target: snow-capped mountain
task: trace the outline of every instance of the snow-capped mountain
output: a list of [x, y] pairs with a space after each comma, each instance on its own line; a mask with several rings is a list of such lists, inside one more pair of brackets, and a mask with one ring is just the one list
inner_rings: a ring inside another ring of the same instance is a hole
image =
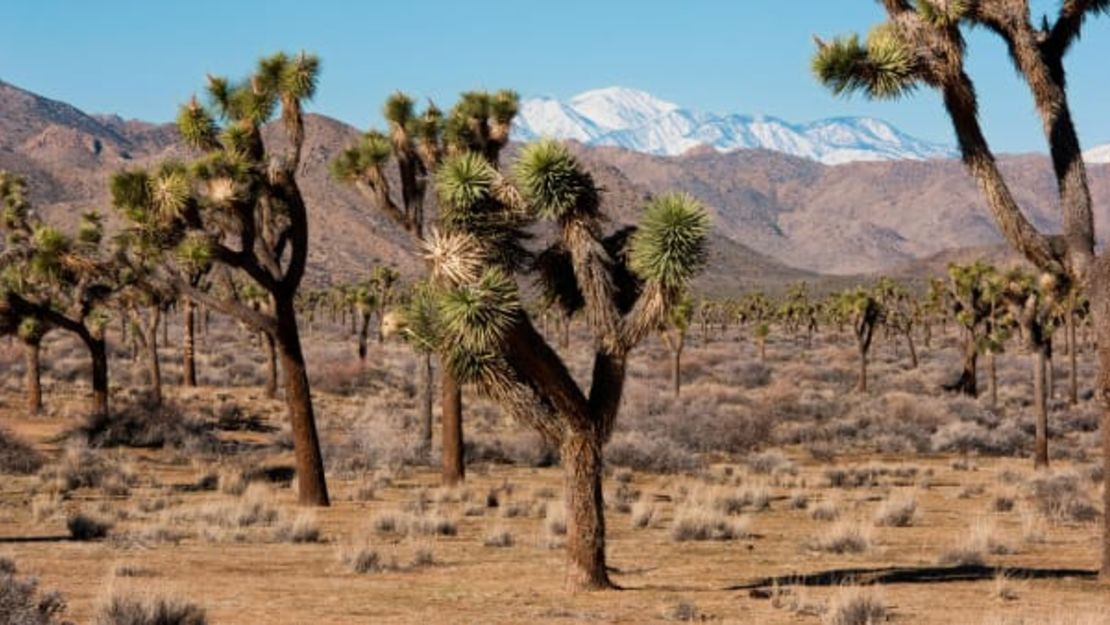
[[1110, 144], [1106, 144], [1090, 149], [1084, 153], [1084, 160], [1088, 163], [1110, 163]]
[[914, 138], [879, 120], [859, 117], [826, 119], [806, 124], [794, 124], [771, 116], [719, 115], [686, 109], [642, 91], [619, 87], [611, 87], [582, 93], [565, 102], [550, 98], [524, 99], [514, 126], [514, 138], [525, 141], [545, 136], [560, 139], [572, 139], [591, 145], [608, 145], [656, 155], [677, 155], [699, 146], [709, 146], [721, 152], [759, 148], [782, 152], [830, 164], [880, 160], [921, 160], [956, 156], [952, 148]]

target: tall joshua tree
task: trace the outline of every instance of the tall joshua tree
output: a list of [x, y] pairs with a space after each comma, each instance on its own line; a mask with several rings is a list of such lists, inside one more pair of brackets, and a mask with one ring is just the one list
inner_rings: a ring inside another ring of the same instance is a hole
[[[518, 109], [518, 95], [504, 89], [495, 93], [466, 92], [446, 116], [432, 103], [420, 115], [415, 111], [413, 99], [399, 91], [386, 100], [382, 111], [390, 129], [385, 133], [375, 130], [368, 131], [357, 144], [342, 152], [332, 163], [332, 173], [339, 180], [355, 186], [375, 207], [408, 233], [418, 244], [424, 242], [426, 194], [429, 176], [437, 171], [445, 155], [471, 152], [480, 155], [495, 170], [499, 165], [500, 153], [508, 142], [512, 121]], [[446, 484], [456, 483], [465, 477], [461, 389], [449, 368], [445, 368], [441, 380], [442, 391], [441, 404], [443, 434], [442, 477]], [[387, 170], [391, 160], [395, 163], [401, 187], [399, 197], [393, 191]]]
[[679, 397], [681, 392], [682, 372], [681, 373], [682, 358], [694, 306], [690, 297], [684, 294], [675, 304], [660, 328], [660, 335], [671, 356], [671, 364], [672, 386], [675, 397]]
[[[444, 341], [438, 346], [448, 367], [461, 380], [471, 383], [560, 449], [564, 469], [567, 516], [568, 586], [574, 589], [600, 589], [613, 587], [605, 563], [605, 528], [602, 486], [602, 448], [612, 433], [621, 400], [629, 352], [664, 321], [706, 259], [708, 219], [700, 205], [688, 195], [672, 195], [649, 201], [638, 228], [622, 228], [607, 236], [602, 229], [601, 196], [591, 177], [565, 148], [551, 141], [526, 146], [515, 165], [512, 185], [480, 154], [466, 152], [448, 160], [436, 177], [445, 232], [431, 236], [428, 244]], [[551, 298], [571, 313], [580, 309], [593, 336], [594, 362], [590, 388], [580, 388], [557, 353], [541, 335], [521, 302], [514, 276], [534, 275]], [[556, 238], [531, 264], [524, 264], [521, 229], [536, 219], [553, 222]]]
[[[203, 106], [194, 98], [181, 108], [177, 124], [184, 140], [204, 155], [189, 166], [167, 162], [153, 172], [135, 171], [119, 173], [112, 181], [113, 202], [129, 219], [133, 228], [156, 240], [163, 252], [159, 266], [163, 278], [185, 297], [233, 317], [272, 339], [277, 346], [285, 381], [285, 396], [293, 433], [300, 504], [329, 505], [328, 495], [305, 362], [297, 325], [295, 299], [305, 271], [308, 247], [307, 209], [296, 179], [304, 138], [303, 104], [314, 95], [319, 64], [316, 57], [302, 53], [292, 57], [280, 53], [260, 60], [254, 72], [240, 83], [209, 76], [210, 106]], [[220, 296], [194, 287], [185, 277], [199, 265], [222, 265], [266, 292], [270, 306], [260, 311], [240, 302], [233, 293]], [[277, 116], [289, 142], [284, 153], [271, 153], [262, 142], [262, 126]]]
[[[1039, 27], [1034, 25], [1028, 0], [881, 0], [888, 19], [869, 33], [865, 44], [855, 36], [819, 43], [813, 66], [820, 80], [836, 92], [860, 91], [875, 98], [896, 98], [923, 84], [939, 92], [955, 131], [964, 163], [979, 184], [1004, 238], [1042, 272], [1052, 275], [1061, 289], [1084, 283], [1091, 296], [1093, 324], [1098, 335], [1100, 370], [1097, 395], [1103, 403], [1102, 434], [1106, 480], [1110, 480], [1110, 254], [1094, 255], [1095, 238], [1091, 196], [1081, 148], [1068, 103], [1064, 61], [1088, 18], [1110, 12], [1109, 0], [1064, 0], [1051, 18], [1046, 15]], [[1063, 235], [1055, 239], [1038, 230], [1025, 216], [1000, 171], [978, 119], [978, 103], [974, 83], [966, 71], [964, 27], [981, 26], [1003, 40], [1012, 63], [1029, 88], [1050, 151], [1063, 220]], [[1104, 521], [1101, 578], [1110, 582], [1110, 514]], [[1104, 507], [1110, 510], [1110, 487], [1104, 489]]]
[[995, 310], [991, 298], [987, 297], [991, 282], [997, 277], [994, 268], [980, 261], [967, 265], [950, 264], [948, 268], [949, 280], [947, 301], [951, 307], [951, 311], [956, 322], [962, 330], [962, 369], [958, 378], [953, 382], [945, 385], [944, 389], [978, 397], [978, 358], [983, 346], [983, 337], [988, 328], [988, 322]]
[[[83, 213], [76, 234], [71, 236], [39, 220], [26, 199], [24, 180], [0, 170], [0, 230], [6, 234], [5, 248], [0, 257], [0, 300], [4, 316], [17, 323], [36, 372], [41, 334], [52, 327], [72, 333], [84, 344], [90, 355], [92, 378], [92, 416], [106, 416], [109, 411], [108, 362], [105, 328], [110, 317], [106, 307], [118, 284], [117, 267], [102, 252], [103, 229], [100, 216], [94, 212]], [[29, 404], [35, 404], [34, 394], [42, 393], [38, 383], [28, 379]]]

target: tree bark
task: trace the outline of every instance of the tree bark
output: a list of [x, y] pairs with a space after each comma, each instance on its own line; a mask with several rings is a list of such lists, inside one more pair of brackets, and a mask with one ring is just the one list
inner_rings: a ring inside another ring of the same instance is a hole
[[465, 479], [465, 466], [463, 433], [461, 388], [447, 367], [442, 367], [441, 382], [442, 460], [442, 483], [447, 486], [455, 485]]
[[41, 384], [41, 342], [36, 339], [24, 341], [25, 348], [27, 407], [28, 413], [32, 415], [38, 415], [42, 413], [43, 408]]
[[83, 339], [90, 354], [92, 369], [92, 399], [91, 408], [94, 416], [105, 416], [109, 414], [109, 399], [108, 362], [106, 344], [105, 339], [86, 335]]
[[992, 409], [997, 408], [998, 385], [997, 380], [996, 355], [991, 351], [988, 355], [988, 365], [990, 388], [990, 404]]
[[277, 351], [274, 338], [266, 332], [261, 333], [266, 352], [267, 370], [267, 377], [264, 389], [265, 396], [270, 399], [276, 398], [278, 382], [278, 376]]
[[1078, 404], [1077, 355], [1078, 347], [1076, 339], [1076, 330], [1074, 306], [1074, 294], [1069, 302], [1069, 306], [1066, 315], [1066, 339], [1068, 347], [1069, 367], [1069, 395], [1068, 400], [1070, 405], [1074, 406]]
[[[298, 502], [302, 505], [326, 506], [330, 504], [306, 368], [297, 327], [292, 297], [287, 298], [275, 298], [275, 310], [278, 322], [276, 340], [284, 374], [286, 401], [292, 428], [298, 485]], [[268, 344], [273, 345], [276, 339], [267, 333]]]
[[195, 303], [186, 296], [183, 300], [183, 330], [182, 347], [183, 369], [183, 385], [187, 387], [193, 387], [197, 385], [195, 361]]
[[1033, 387], [1035, 415], [1035, 456], [1034, 461], [1035, 469], [1047, 469], [1049, 464], [1048, 453], [1046, 382], [1046, 369], [1047, 357], [1044, 346], [1037, 346], [1034, 350], [1034, 382]]
[[566, 583], [569, 590], [595, 590], [613, 588], [606, 566], [604, 504], [602, 484], [603, 467], [601, 435], [596, 432], [570, 431], [562, 442], [561, 451], [565, 477], [565, 484], [568, 564]]
[[866, 393], [868, 389], [867, 386], [867, 353], [864, 347], [861, 344], [858, 348], [859, 362], [859, 373], [856, 391], [860, 393]]
[[358, 333], [358, 355], [360, 363], [365, 364], [368, 348], [368, 339], [369, 327], [371, 319], [371, 314], [367, 312], [361, 315], [361, 326]]
[[160, 406], [163, 400], [160, 365], [158, 350], [158, 331], [161, 321], [161, 309], [157, 306], [153, 306], [150, 313], [151, 317], [149, 325], [146, 330], [145, 345], [148, 373], [148, 381], [150, 386], [151, 398], [155, 406]]
[[960, 377], [953, 383], [946, 386], [946, 390], [959, 392], [974, 397], [978, 397], [977, 376], [977, 361], [978, 351], [976, 342], [974, 337], [966, 337], [963, 349], [962, 371]]
[[422, 455], [430, 452], [432, 446], [433, 432], [434, 377], [431, 352], [422, 354], [420, 389], [421, 423], [420, 421], [421, 433], [420, 443]]
[[905, 334], [908, 348], [911, 360], [911, 369], [917, 369], [919, 362], [913, 338], [912, 329]]

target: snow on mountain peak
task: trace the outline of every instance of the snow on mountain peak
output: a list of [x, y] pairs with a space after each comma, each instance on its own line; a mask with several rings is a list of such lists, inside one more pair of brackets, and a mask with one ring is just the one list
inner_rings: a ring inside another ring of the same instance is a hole
[[[622, 87], [611, 87], [584, 92], [564, 102], [551, 98], [524, 99], [514, 126], [514, 138], [527, 141], [543, 136], [559, 139], [573, 139], [589, 145], [609, 145], [657, 155], [679, 155], [699, 146], [708, 146], [720, 152], [758, 148], [777, 151], [830, 164], [867, 160], [918, 160], [953, 157], [955, 153], [950, 147], [934, 144], [909, 136], [883, 121], [870, 118], [833, 118], [805, 124], [793, 124], [771, 116], [717, 115], [686, 109], [639, 90]], [[1110, 146], [1107, 146], [1106, 160], [1110, 162]]]
[[1110, 163], [1110, 144], [1105, 144], [1091, 149], [1084, 153], [1084, 160], [1088, 163], [1095, 163], [1099, 164], [1106, 163]]

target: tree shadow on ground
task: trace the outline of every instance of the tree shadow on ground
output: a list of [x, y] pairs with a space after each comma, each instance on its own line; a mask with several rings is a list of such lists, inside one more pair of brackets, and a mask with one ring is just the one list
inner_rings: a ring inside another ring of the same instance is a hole
[[1089, 580], [1097, 579], [1099, 573], [1094, 570], [1059, 568], [1041, 568], [971, 565], [953, 566], [854, 568], [835, 569], [805, 574], [795, 574], [760, 578], [723, 588], [730, 591], [745, 590], [756, 591], [774, 586], [822, 586], [892, 584], [929, 584], [989, 580], [1001, 575], [1013, 578], [1034, 580], [1075, 578]]

